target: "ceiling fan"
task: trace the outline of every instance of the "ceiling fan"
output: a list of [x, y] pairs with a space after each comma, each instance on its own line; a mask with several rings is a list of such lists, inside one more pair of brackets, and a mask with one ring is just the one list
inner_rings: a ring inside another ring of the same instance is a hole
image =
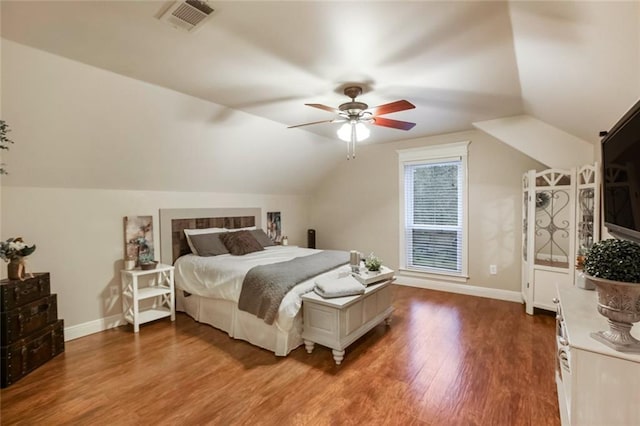
[[290, 126], [287, 128], [293, 128], [324, 123], [344, 123], [338, 131], [339, 138], [348, 142], [347, 149], [347, 159], [351, 158], [355, 158], [355, 147], [356, 141], [360, 141], [369, 137], [370, 131], [364, 124], [368, 124], [408, 131], [414, 127], [415, 123], [384, 118], [379, 116], [383, 115], [415, 108], [413, 104], [405, 100], [400, 100], [375, 107], [370, 108], [366, 103], [356, 101], [355, 98], [362, 94], [362, 88], [358, 86], [349, 86], [344, 89], [344, 94], [352, 100], [342, 104], [336, 109], [332, 107], [320, 104], [304, 104], [312, 107], [335, 113], [340, 117], [338, 118], [313, 122]]

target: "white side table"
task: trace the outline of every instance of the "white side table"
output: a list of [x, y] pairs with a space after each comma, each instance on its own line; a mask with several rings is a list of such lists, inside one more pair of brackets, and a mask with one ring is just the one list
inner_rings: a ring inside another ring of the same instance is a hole
[[[158, 264], [154, 270], [142, 270], [138, 268], [131, 270], [122, 270], [121, 275], [123, 294], [123, 315], [125, 320], [133, 325], [135, 333], [139, 332], [139, 324], [170, 316], [171, 321], [175, 321], [174, 286], [174, 266]], [[139, 277], [148, 277], [148, 286], [139, 287]], [[139, 303], [144, 300], [149, 300], [142, 308]]]
[[344, 357], [345, 348], [384, 320], [389, 326], [393, 310], [391, 284], [395, 278], [369, 285], [365, 290], [364, 294], [360, 295], [326, 299], [313, 292], [308, 293], [302, 296], [303, 304], [303, 331], [302, 336], [308, 354], [313, 351], [315, 343], [331, 348], [336, 365], [340, 365]]

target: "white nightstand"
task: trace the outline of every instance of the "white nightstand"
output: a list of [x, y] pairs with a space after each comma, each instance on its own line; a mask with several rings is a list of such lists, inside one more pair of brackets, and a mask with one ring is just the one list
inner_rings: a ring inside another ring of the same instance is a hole
[[[170, 316], [171, 321], [175, 321], [174, 289], [174, 266], [158, 264], [154, 270], [142, 270], [138, 268], [133, 270], [122, 270], [121, 275], [123, 294], [123, 315], [125, 320], [134, 326], [134, 332], [139, 332], [139, 324]], [[139, 287], [139, 277], [146, 277], [147, 286]]]

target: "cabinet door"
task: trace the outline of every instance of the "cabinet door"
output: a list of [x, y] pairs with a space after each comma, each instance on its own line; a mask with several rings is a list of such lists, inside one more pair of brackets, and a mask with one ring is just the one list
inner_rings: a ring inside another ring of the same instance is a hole
[[344, 316], [345, 320], [344, 327], [344, 336], [348, 336], [362, 326], [363, 322], [364, 312], [364, 301], [371, 299], [371, 295], [361, 300], [348, 307], [345, 311]]
[[535, 307], [546, 309], [552, 311], [556, 311], [556, 306], [553, 301], [557, 294], [557, 289], [559, 286], [566, 287], [571, 287], [573, 283], [569, 274], [563, 271], [554, 271], [535, 269], [534, 272], [534, 279], [535, 285], [533, 293], [534, 303]]
[[339, 311], [334, 308], [312, 303], [305, 302], [304, 309], [304, 325], [302, 337], [320, 344], [328, 345], [339, 343]]

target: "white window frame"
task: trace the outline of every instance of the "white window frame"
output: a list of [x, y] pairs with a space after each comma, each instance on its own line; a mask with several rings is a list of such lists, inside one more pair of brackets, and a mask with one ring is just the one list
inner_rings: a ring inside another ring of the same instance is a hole
[[[461, 142], [407, 149], [397, 150], [398, 155], [399, 183], [399, 255], [401, 271], [422, 276], [440, 276], [444, 275], [453, 278], [457, 278], [466, 281], [468, 277], [468, 159], [468, 147], [470, 141]], [[461, 272], [455, 272], [412, 268], [407, 265], [407, 256], [405, 224], [406, 212], [405, 187], [405, 166], [410, 165], [445, 162], [448, 161], [461, 161], [462, 180], [463, 184], [462, 193], [462, 223]]]

